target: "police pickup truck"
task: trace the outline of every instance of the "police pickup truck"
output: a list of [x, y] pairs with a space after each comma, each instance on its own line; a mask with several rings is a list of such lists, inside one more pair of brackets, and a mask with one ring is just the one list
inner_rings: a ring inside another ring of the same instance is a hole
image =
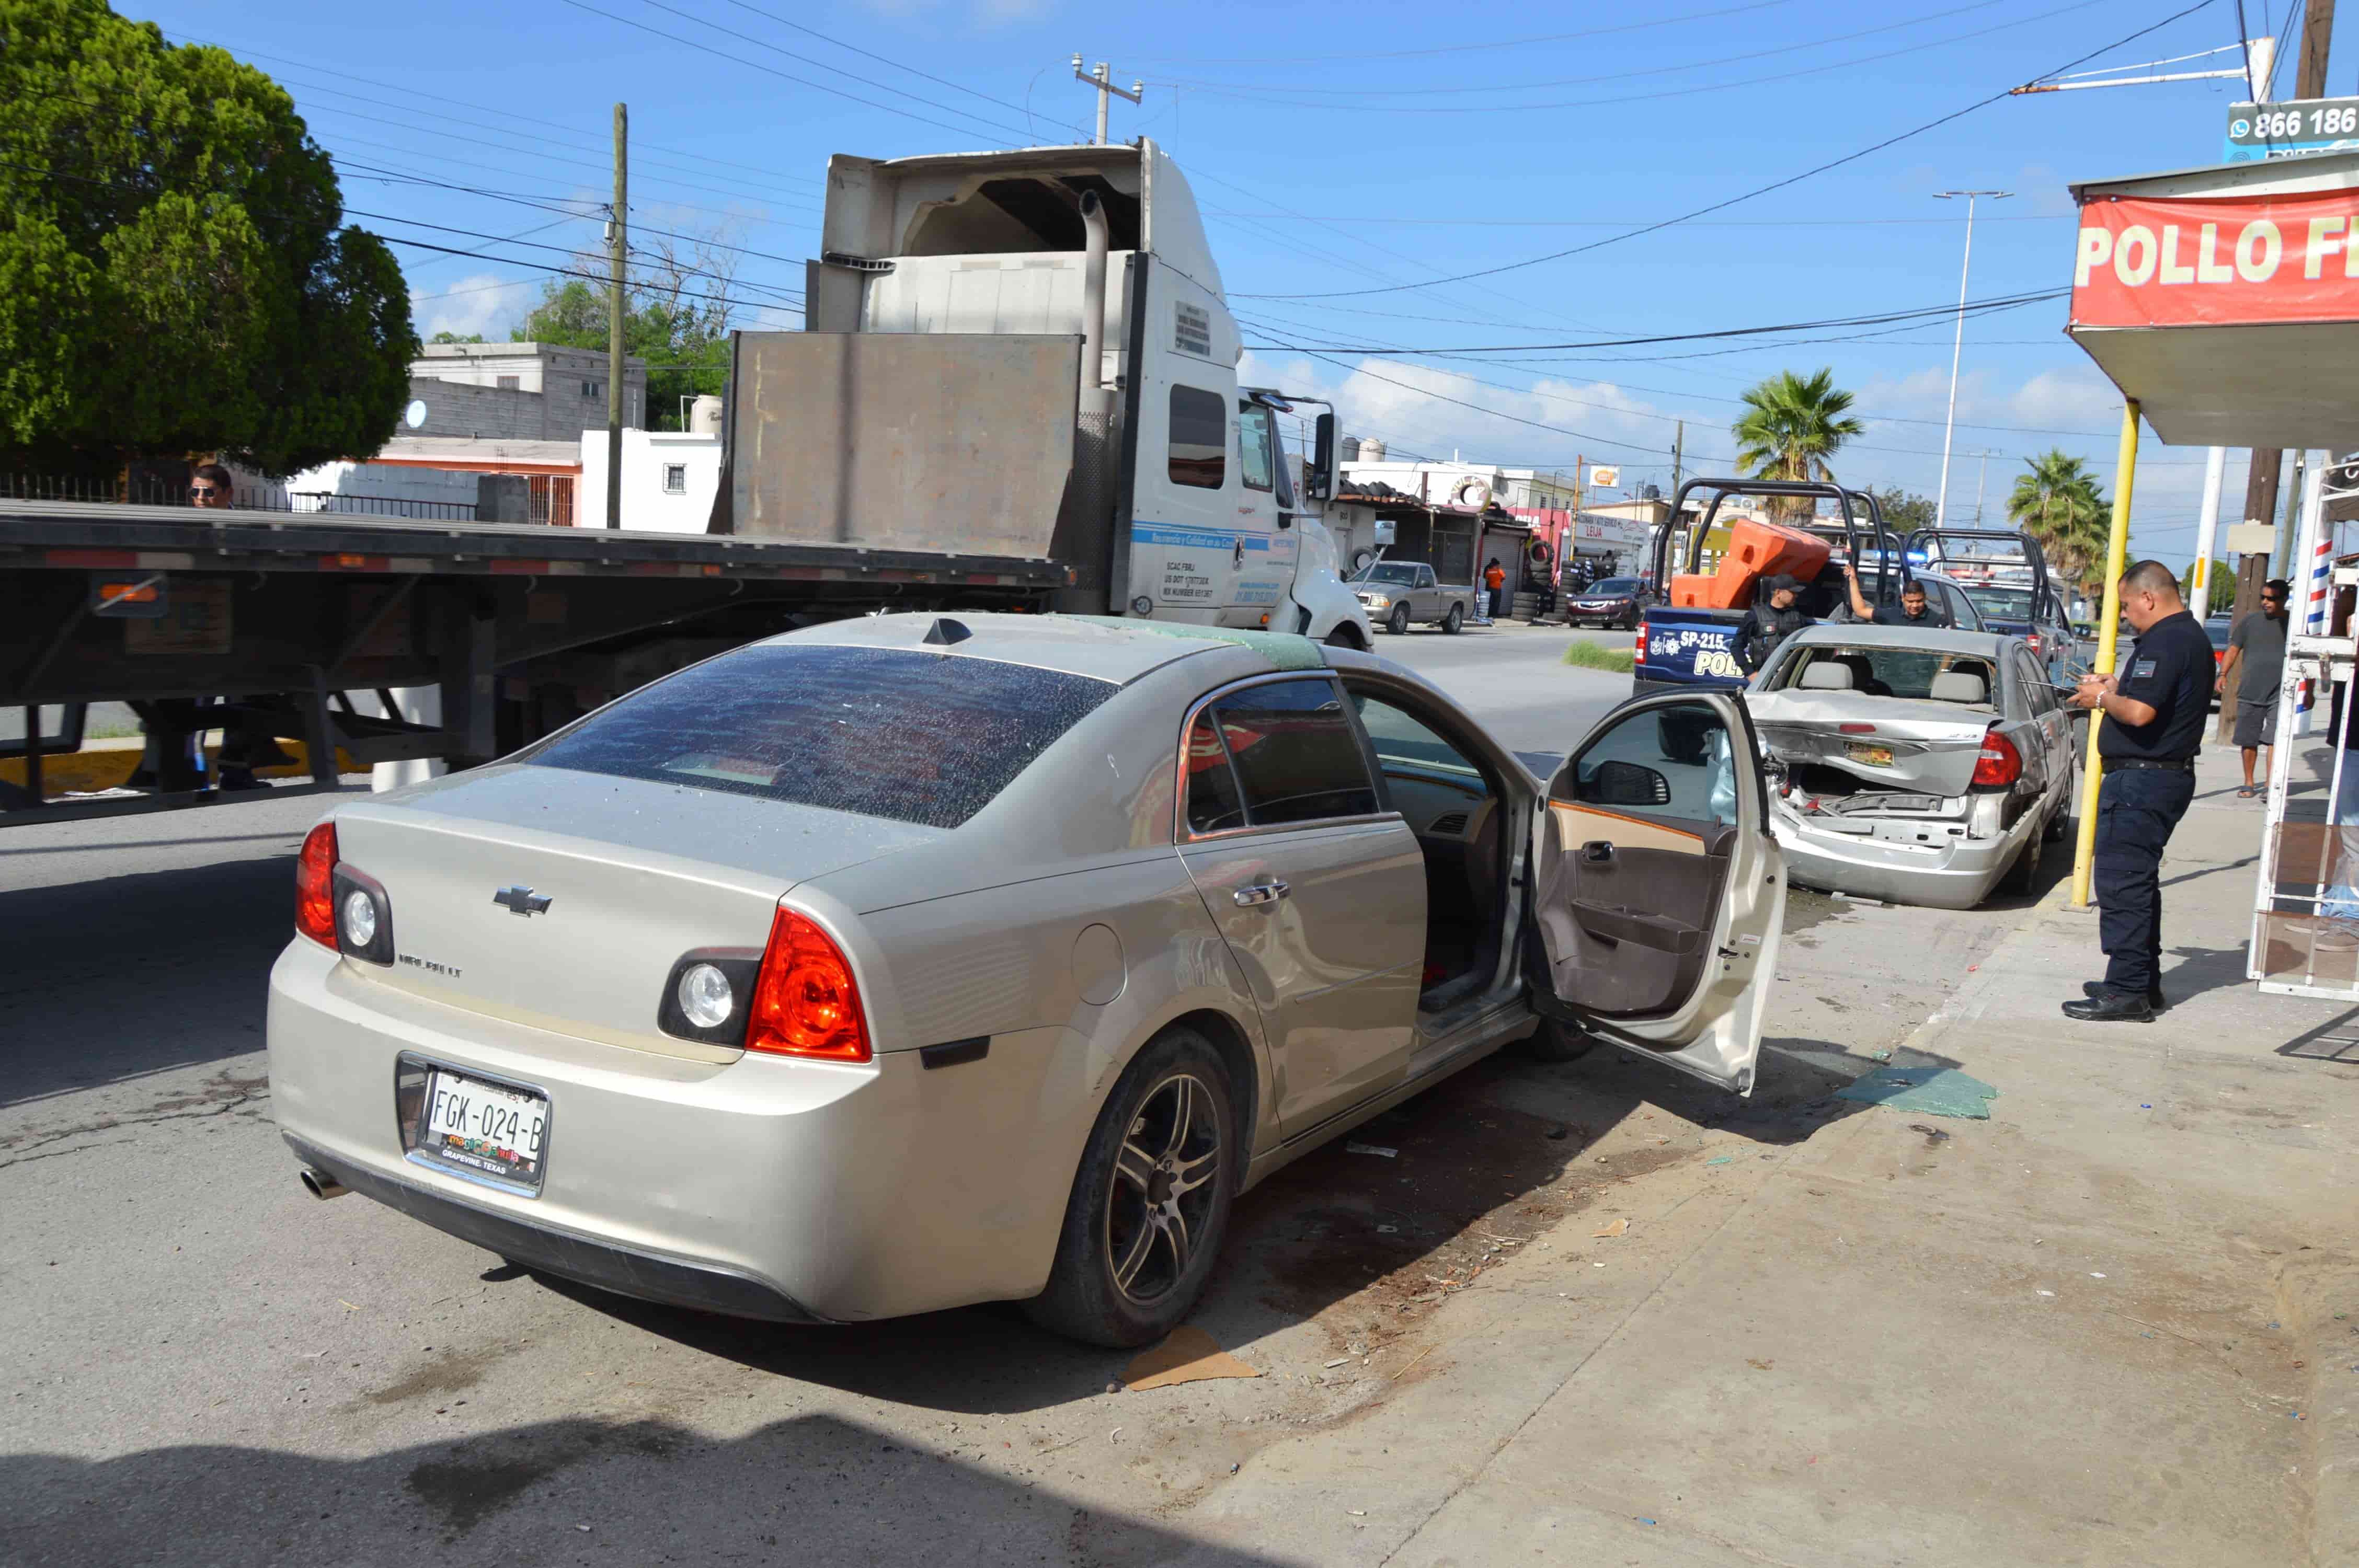
[[[1895, 602], [1907, 575], [1905, 556], [1886, 531], [1874, 496], [1827, 482], [1706, 478], [1688, 481], [1679, 491], [1672, 516], [1686, 519], [1690, 496], [1699, 496], [1702, 514], [1687, 532], [1680, 559], [1672, 560], [1676, 525], [1655, 531], [1653, 581], [1668, 590], [1644, 611], [1635, 645], [1634, 696], [1673, 689], [1735, 689], [1749, 680], [1737, 656], [1736, 637], [1745, 610], [1681, 603], [1674, 573], [1700, 576], [1706, 542], [1730, 498], [1832, 500], [1841, 511], [1837, 517], [1818, 517], [1797, 525], [1827, 542], [1830, 563], [1816, 582], [1805, 584], [1796, 602], [1814, 619], [1848, 619], [1847, 596], [1834, 565], [1835, 557], [1859, 564], [1863, 591], [1873, 603]], [[1952, 619], [1951, 624], [1978, 628], [1979, 620], [1960, 593], [1943, 592], [1942, 607], [1955, 617], [1962, 606], [1967, 619]]]

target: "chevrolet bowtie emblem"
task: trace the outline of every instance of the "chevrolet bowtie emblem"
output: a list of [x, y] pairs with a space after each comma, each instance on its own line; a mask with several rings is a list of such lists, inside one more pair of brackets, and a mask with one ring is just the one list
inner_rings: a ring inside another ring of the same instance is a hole
[[548, 911], [552, 902], [551, 896], [537, 894], [530, 887], [510, 885], [495, 894], [493, 902], [523, 917]]

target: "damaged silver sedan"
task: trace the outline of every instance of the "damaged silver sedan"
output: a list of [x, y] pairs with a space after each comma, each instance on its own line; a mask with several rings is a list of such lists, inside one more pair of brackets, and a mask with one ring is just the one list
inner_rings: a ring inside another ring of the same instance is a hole
[[2045, 845], [2061, 838], [2070, 824], [2076, 775], [2075, 728], [2045, 669], [2020, 638], [1999, 634], [1866, 625], [1819, 625], [1789, 636], [1753, 683], [1747, 701], [1759, 732], [1772, 789], [1770, 819], [1795, 882], [1886, 901], [1951, 908], [1972, 908], [1996, 891], [2023, 893], [2033, 887]]

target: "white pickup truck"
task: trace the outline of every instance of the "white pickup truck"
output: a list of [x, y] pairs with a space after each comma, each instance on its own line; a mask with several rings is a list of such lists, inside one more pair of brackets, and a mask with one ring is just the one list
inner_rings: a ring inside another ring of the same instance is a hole
[[1447, 633], [1456, 633], [1479, 604], [1473, 586], [1439, 584], [1433, 568], [1425, 563], [1376, 561], [1348, 580], [1372, 624], [1381, 624], [1393, 634], [1405, 634], [1412, 623], [1440, 624]]

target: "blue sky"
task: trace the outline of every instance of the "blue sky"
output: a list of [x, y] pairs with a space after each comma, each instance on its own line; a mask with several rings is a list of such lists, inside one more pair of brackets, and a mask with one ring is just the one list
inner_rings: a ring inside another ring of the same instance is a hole
[[[2213, 162], [2238, 82], [2203, 81], [2008, 98], [1701, 221], [1614, 238], [1815, 168], [2093, 54], [2081, 71], [2213, 49], [2236, 38], [2238, 7], [2223, 0], [2113, 49], [2188, 0], [1909, 0], [1897, 7], [1799, 0], [1667, 0], [1646, 5], [1079, 4], [1072, 0], [428, 0], [367, 8], [265, 0], [126, 4], [178, 40], [219, 42], [283, 81], [343, 172], [345, 201], [377, 232], [504, 257], [495, 261], [401, 247], [420, 328], [503, 334], [536, 297], [537, 270], [598, 239], [595, 222], [568, 216], [604, 199], [611, 104], [631, 105], [634, 224], [686, 235], [717, 231], [735, 251], [745, 324], [792, 323], [831, 152], [885, 157], [1086, 137], [1093, 100], [1068, 65], [1076, 49], [1147, 84], [1143, 105], [1114, 103], [1113, 135], [1157, 137], [1190, 175], [1249, 341], [1317, 347], [1257, 351], [1254, 377], [1337, 397], [1347, 430], [1384, 436], [1400, 451], [1526, 465], [1619, 460], [1625, 484], [1667, 478], [1674, 421], [1685, 417], [1689, 472], [1724, 468], [1737, 393], [1776, 369], [1832, 367], [1871, 427], [1838, 466], [1844, 479], [1932, 492], [1939, 476], [1951, 323], [1804, 332], [1758, 344], [1721, 341], [1445, 359], [1361, 359], [1350, 346], [1470, 348], [1705, 331], [1954, 303], [1964, 213], [1934, 191], [1994, 187], [2016, 195], [1979, 209], [1971, 295], [1990, 299], [2065, 283], [2073, 228], [2065, 181]], [[2064, 304], [2054, 300], [1968, 319], [1950, 493], [1952, 514], [1971, 514], [1985, 450], [1992, 517], [2027, 452], [2061, 445], [2111, 475], [2120, 399], [2061, 330]], [[2137, 546], [2176, 561], [2191, 553], [2203, 452], [2150, 444], [2133, 524]], [[2359, 92], [2359, 39], [2345, 27], [2329, 92]], [[1586, 253], [1444, 286], [1400, 287], [1603, 242]], [[2244, 0], [2251, 32], [2285, 30], [2290, 0]], [[2229, 465], [2230, 515], [2242, 501], [2242, 456]]]

